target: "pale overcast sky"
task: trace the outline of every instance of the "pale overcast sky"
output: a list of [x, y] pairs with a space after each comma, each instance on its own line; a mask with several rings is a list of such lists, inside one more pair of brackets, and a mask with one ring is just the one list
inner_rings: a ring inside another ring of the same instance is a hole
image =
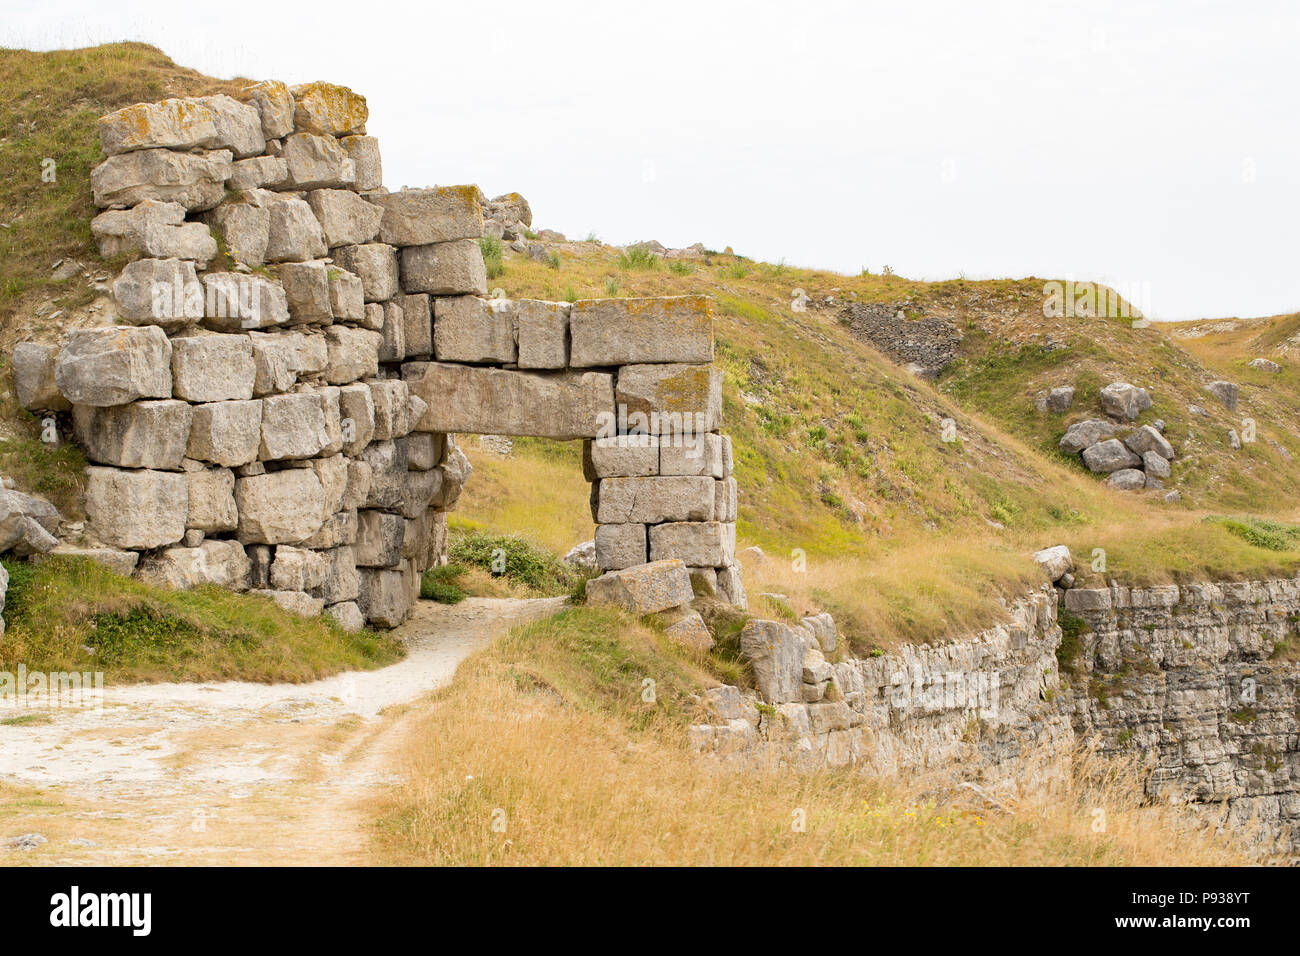
[[157, 45], [179, 63], [213, 75], [342, 82], [367, 95], [389, 187], [476, 182], [490, 195], [517, 189], [533, 204], [536, 225], [617, 243], [653, 238], [677, 247], [699, 241], [761, 259], [856, 273], [864, 266], [917, 278], [1027, 276], [1094, 279], [1138, 290], [1158, 318], [1277, 314], [1300, 309], [1295, 215], [1300, 187], [1300, 5], [1293, 2], [914, 2], [660, 2], [624, 4], [526, 0], [398, 3], [370, 0], [187, 4], [172, 0], [6, 0], [0, 44], [45, 50], [133, 38]]

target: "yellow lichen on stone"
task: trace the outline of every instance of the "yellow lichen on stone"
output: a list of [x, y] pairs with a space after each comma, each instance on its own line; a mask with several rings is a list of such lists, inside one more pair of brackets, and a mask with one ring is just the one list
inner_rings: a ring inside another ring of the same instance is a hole
[[695, 412], [706, 406], [711, 383], [711, 365], [692, 365], [678, 373], [667, 376], [660, 381], [655, 388], [654, 403], [655, 410], [666, 412]]
[[173, 148], [187, 148], [209, 145], [216, 135], [214, 111], [208, 106], [190, 99], [169, 99], [156, 103], [137, 103], [99, 118], [98, 127], [103, 147], [109, 154], [144, 148], [162, 147]]
[[365, 97], [344, 86], [318, 81], [293, 87], [291, 91], [295, 99], [295, 125], [300, 130], [325, 135], [339, 136], [361, 132], [368, 118], [368, 107]]

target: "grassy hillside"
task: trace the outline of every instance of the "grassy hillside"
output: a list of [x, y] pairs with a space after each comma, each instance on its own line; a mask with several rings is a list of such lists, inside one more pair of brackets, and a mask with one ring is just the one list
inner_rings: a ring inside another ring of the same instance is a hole
[[[47, 496], [69, 517], [79, 517], [82, 459], [74, 447], [51, 448], [38, 441], [39, 423], [15, 404], [7, 357], [16, 341], [53, 340], [66, 328], [105, 323], [111, 315], [104, 281], [112, 264], [101, 260], [91, 239], [90, 221], [95, 214], [89, 181], [90, 170], [101, 160], [96, 121], [102, 114], [133, 103], [177, 96], [225, 93], [236, 95], [248, 82], [216, 80], [177, 66], [159, 50], [140, 43], [122, 43], [84, 49], [43, 53], [0, 48], [0, 473], [15, 478], [21, 487]], [[67, 258], [86, 266], [86, 274], [55, 279], [52, 268]]]
[[89, 221], [96, 214], [89, 186], [89, 170], [101, 161], [96, 121], [100, 115], [133, 103], [178, 96], [224, 93], [236, 96], [248, 81], [213, 79], [177, 66], [158, 49], [139, 43], [122, 43], [84, 49], [43, 53], [0, 48], [0, 263], [0, 325], [4, 330], [0, 345], [11, 347], [15, 336], [30, 326], [43, 324], [34, 312], [48, 303], [65, 310], [90, 301], [96, 291], [84, 278], [52, 279], [51, 267], [63, 258], [73, 258], [92, 268], [100, 261], [91, 242]]

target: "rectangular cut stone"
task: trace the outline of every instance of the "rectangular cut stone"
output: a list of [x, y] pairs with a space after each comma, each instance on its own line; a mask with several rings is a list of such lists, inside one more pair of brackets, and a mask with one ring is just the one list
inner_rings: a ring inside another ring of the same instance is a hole
[[186, 473], [188, 485], [189, 507], [186, 527], [207, 533], [233, 531], [237, 525], [237, 511], [233, 495], [235, 478], [233, 472], [227, 468], [212, 468], [200, 467]]
[[331, 248], [343, 245], [356, 245], [370, 242], [376, 237], [383, 210], [349, 190], [321, 189], [312, 191], [308, 196], [307, 201], [323, 229], [326, 244]]
[[651, 524], [669, 521], [712, 521], [715, 494], [713, 479], [706, 477], [675, 476], [671, 477], [635, 477], [602, 479], [599, 484], [597, 509], [595, 520], [599, 523], [641, 522]]
[[344, 86], [318, 81], [296, 85], [290, 89], [295, 104], [294, 128], [326, 136], [339, 136], [362, 133], [369, 114], [365, 97]]
[[112, 326], [71, 331], [55, 362], [55, 383], [60, 393], [71, 403], [101, 406], [121, 405], [143, 398], [168, 398], [172, 397], [171, 344], [163, 330], [157, 326], [135, 327]]
[[102, 208], [116, 206], [129, 207], [145, 200], [180, 203], [189, 211], [207, 210], [218, 205], [225, 196], [225, 184], [231, 173], [232, 153], [220, 149], [207, 153], [181, 153], [166, 149], [145, 149], [112, 156], [91, 171], [91, 181], [94, 204]]
[[262, 436], [259, 458], [265, 461], [285, 459], [304, 459], [316, 456], [330, 444], [330, 437], [327, 431], [325, 413], [318, 396], [314, 391], [268, 396], [262, 400]]
[[380, 227], [380, 241], [396, 246], [415, 246], [461, 239], [478, 239], [482, 234], [482, 210], [477, 186], [467, 185], [421, 189], [404, 189], [394, 193], [377, 195], [372, 199], [385, 210]]
[[584, 476], [590, 481], [610, 477], [644, 477], [659, 474], [659, 441], [658, 436], [639, 434], [614, 436], [590, 440], [584, 443], [584, 455], [583, 460]]
[[605, 429], [614, 413], [612, 376], [597, 372], [529, 372], [433, 363], [408, 363], [403, 370], [413, 393], [429, 405], [415, 430], [448, 433], [471, 433], [570, 439], [594, 437]]
[[290, 316], [286, 294], [282, 284], [262, 276], [226, 272], [206, 274], [202, 278], [204, 297], [204, 326], [221, 331], [237, 332], [280, 326], [289, 322]]
[[330, 307], [334, 320], [361, 323], [365, 318], [364, 285], [359, 277], [343, 269], [332, 267], [327, 271]]
[[354, 188], [362, 192], [374, 191], [382, 186], [382, 161], [377, 138], [369, 136], [354, 135], [342, 137], [338, 140], [348, 157], [354, 161], [355, 173]]
[[326, 381], [331, 384], [339, 385], [351, 383], [359, 379], [375, 375], [378, 371], [379, 353], [384, 343], [382, 334], [371, 330], [336, 326], [326, 328], [325, 337], [327, 349], [327, 364], [324, 370]]
[[515, 301], [515, 321], [518, 337], [518, 363], [521, 368], [554, 369], [567, 367], [568, 361], [568, 344], [570, 303], [525, 299]]
[[433, 469], [441, 462], [445, 446], [445, 436], [436, 433], [420, 432], [408, 435], [408, 468], [412, 470], [425, 471]]
[[236, 467], [251, 463], [257, 459], [261, 443], [262, 402], [258, 400], [213, 403], [194, 406], [187, 453], [188, 458], [211, 462], [228, 467]]
[[734, 552], [734, 544], [729, 545], [730, 539], [724, 523], [717, 521], [698, 522], [673, 522], [656, 525], [649, 529], [650, 560], [662, 560], [678, 558], [688, 565], [714, 567], [726, 566], [731, 562]]
[[344, 187], [352, 185], [355, 179], [355, 167], [335, 138], [299, 132], [285, 138], [283, 145], [283, 156], [288, 174], [286, 184], [295, 189], [306, 189]]
[[365, 302], [380, 302], [388, 300], [399, 293], [399, 282], [398, 259], [396, 251], [392, 246], [382, 243], [364, 243], [366, 244], [340, 246], [331, 251], [335, 264], [362, 278]]
[[629, 524], [603, 524], [597, 526], [595, 534], [595, 549], [597, 565], [602, 571], [619, 570], [646, 563], [647, 557], [647, 548], [646, 525], [637, 523]]
[[194, 102], [210, 109], [214, 115], [216, 135], [212, 146], [222, 149], [229, 149], [237, 159], [262, 154], [266, 145], [266, 138], [262, 132], [260, 115], [256, 107], [240, 102], [224, 93], [197, 98]]
[[401, 624], [409, 614], [413, 599], [403, 571], [358, 567], [361, 588], [357, 604], [368, 623], [384, 627], [395, 627]]
[[371, 392], [374, 417], [372, 438], [379, 441], [399, 438], [410, 432], [409, 409], [409, 384], [397, 379], [383, 379], [366, 382]]
[[21, 342], [14, 346], [11, 359], [16, 391], [19, 404], [30, 411], [67, 411], [71, 404], [59, 391], [55, 381], [55, 364], [60, 348], [56, 345], [47, 343]]
[[291, 262], [280, 265], [280, 277], [286, 296], [292, 323], [296, 325], [315, 324], [328, 325], [332, 320], [333, 311], [330, 292], [329, 273], [323, 262]]
[[405, 440], [374, 440], [362, 451], [362, 458], [371, 468], [371, 477], [364, 506], [394, 512], [403, 506], [405, 498], [405, 485], [408, 469], [408, 458]]
[[216, 116], [210, 106], [199, 100], [174, 98], [155, 103], [138, 103], [100, 117], [97, 126], [104, 155], [113, 155], [139, 149], [162, 148], [181, 150], [214, 146], [217, 140]]
[[256, 374], [252, 343], [248, 335], [214, 333], [173, 338], [171, 364], [174, 395], [191, 402], [215, 402], [253, 399]]
[[571, 350], [570, 364], [575, 367], [610, 366], [644, 363], [710, 363], [713, 359], [713, 323], [710, 298], [703, 296], [676, 296], [672, 297], [579, 300], [573, 304], [570, 316]]
[[738, 488], [736, 480], [730, 476], [715, 482], [715, 520], [729, 522], [735, 522], [737, 518], [738, 504]]
[[515, 361], [517, 353], [514, 338], [512, 318], [508, 310], [473, 295], [436, 299], [434, 308], [435, 316], [433, 335], [435, 355], [440, 362], [510, 363]]
[[661, 440], [660, 463], [659, 473], [666, 475], [706, 475], [716, 478], [723, 478], [723, 442], [721, 436], [711, 433], [700, 434], [693, 433], [688, 435], [667, 437]]
[[430, 297], [426, 294], [410, 294], [398, 296], [395, 302], [402, 310], [404, 321], [405, 358], [430, 358], [433, 353], [432, 329], [433, 323]]
[[108, 467], [91, 466], [86, 469], [85, 507], [89, 531], [106, 544], [116, 548], [147, 549], [175, 543], [183, 538], [189, 507], [187, 478], [181, 473], [139, 469], [127, 470]]
[[355, 548], [355, 561], [358, 566], [396, 568], [403, 557], [406, 522], [401, 516], [376, 510], [363, 510], [358, 512], [358, 528]]
[[74, 434], [85, 449], [88, 458], [96, 462], [123, 467], [180, 470], [189, 440], [192, 417], [191, 405], [175, 400], [139, 401], [126, 405], [103, 407], [80, 405], [74, 407]]
[[370, 387], [363, 383], [353, 383], [340, 387], [339, 395], [342, 436], [344, 440], [343, 453], [354, 457], [360, 453], [373, 438], [375, 427], [375, 405]]
[[325, 498], [323, 488], [314, 470], [307, 468], [291, 468], [286, 470], [236, 479], [235, 498], [238, 511], [238, 537], [243, 542], [270, 544], [298, 544], [318, 532], [325, 519]]
[[628, 365], [618, 372], [616, 396], [620, 417], [620, 431], [646, 431], [651, 434], [700, 437], [719, 428], [721, 424], [721, 370], [711, 365], [687, 364]]
[[589, 603], [596, 605], [613, 605], [639, 615], [654, 613], [690, 603], [694, 598], [687, 568], [682, 561], [670, 560], [639, 565], [622, 570], [608, 572], [586, 582], [586, 595]]
[[487, 291], [486, 269], [478, 241], [463, 239], [420, 246], [403, 247], [400, 254], [400, 271], [402, 288], [407, 292], [424, 292], [439, 295], [484, 295]]
[[740, 634], [741, 653], [750, 661], [757, 690], [764, 701], [771, 704], [802, 701], [802, 672], [809, 634], [806, 629], [775, 621], [752, 619], [746, 623]]
[[402, 308], [394, 300], [383, 304], [382, 342], [378, 356], [380, 362], [400, 362], [405, 356], [405, 320]]

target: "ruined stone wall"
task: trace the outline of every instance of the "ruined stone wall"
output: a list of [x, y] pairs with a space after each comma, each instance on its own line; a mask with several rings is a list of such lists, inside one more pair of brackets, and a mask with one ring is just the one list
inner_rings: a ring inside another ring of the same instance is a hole
[[741, 649], [753, 666], [757, 695], [748, 698], [730, 686], [708, 691], [708, 704], [721, 720], [692, 729], [698, 745], [704, 750], [773, 752], [798, 767], [855, 766], [873, 775], [925, 780], [939, 787], [967, 780], [997, 792], [1035, 785], [1060, 773], [1059, 760], [1075, 743], [1069, 716], [1059, 705], [1061, 687], [1054, 654], [1060, 639], [1054, 593], [1044, 588], [1011, 606], [1008, 621], [966, 638], [941, 645], [907, 645], [875, 657], [854, 658], [839, 643], [833, 619], [822, 613], [797, 624], [752, 619], [741, 633]]
[[400, 624], [418, 595], [420, 572], [445, 556], [447, 516], [471, 470], [452, 435], [466, 431], [588, 440], [586, 460], [601, 568], [622, 568], [657, 556], [678, 557], [710, 574], [724, 591], [741, 592], [734, 562], [735, 481], [730, 478], [730, 446], [719, 433], [721, 402], [709, 303], [700, 297], [561, 303], [489, 299], [481, 250], [483, 196], [475, 185], [386, 191], [377, 141], [366, 134], [367, 102], [348, 89], [320, 82], [293, 88], [269, 81], [249, 88], [247, 102], [216, 96], [134, 105], [99, 120], [104, 161], [91, 172], [94, 201], [104, 211], [90, 224], [102, 255], [130, 260], [112, 284], [116, 324], [71, 332], [60, 346], [24, 342], [14, 352], [15, 385], [23, 406], [49, 416], [88, 456], [85, 538], [60, 547], [178, 588], [204, 583], [264, 593], [299, 613], [328, 612], [347, 627]]
[[[1259, 853], [1300, 856], [1300, 660], [1296, 656], [1300, 579], [1145, 588], [1044, 590], [1012, 605], [1008, 623], [944, 645], [909, 645], [873, 658], [836, 657], [835, 625], [823, 615], [798, 625], [752, 620], [741, 634], [742, 649], [752, 662], [757, 685], [754, 695], [729, 686], [711, 689], [705, 699], [715, 719], [691, 729], [698, 748], [733, 755], [769, 755], [802, 767], [853, 765], [868, 773], [921, 778], [939, 787], [973, 783], [990, 796], [1036, 787], [1064, 772], [1064, 759], [1077, 745], [1088, 744], [1107, 756], [1137, 755], [1145, 760], [1151, 799], [1189, 801], [1233, 833], [1256, 833]], [[1057, 612], [1061, 600], [1070, 633], [1057, 661], [1063, 635]]]

